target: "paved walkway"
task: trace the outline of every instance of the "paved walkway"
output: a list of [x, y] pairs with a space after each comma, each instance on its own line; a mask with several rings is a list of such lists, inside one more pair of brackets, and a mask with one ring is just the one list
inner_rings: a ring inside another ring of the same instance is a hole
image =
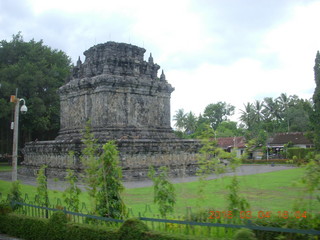
[[22, 240], [24, 239], [14, 238], [16, 237], [11, 237], [7, 235], [3, 234], [0, 234], [0, 240]]
[[[237, 169], [236, 174], [237, 176], [244, 175], [249, 175], [253, 174], [269, 172], [278, 171], [286, 169], [291, 169], [295, 167], [281, 165], [277, 165], [273, 166], [269, 165], [243, 165]], [[125, 182], [124, 183], [125, 188], [136, 188], [152, 186], [152, 181], [147, 179], [146, 180]], [[67, 185], [64, 181], [54, 181], [54, 179], [48, 178], [48, 188], [54, 190], [59, 190], [63, 191]], [[198, 180], [198, 176], [184, 176], [186, 177], [171, 178], [170, 180], [174, 183], [192, 182]], [[28, 176], [18, 175], [18, 179], [21, 183], [36, 186], [36, 178]], [[0, 180], [11, 181], [11, 172], [0, 172]], [[213, 174], [208, 177], [208, 179], [214, 179], [220, 177], [215, 174]], [[223, 176], [231, 176], [235, 173], [229, 172], [227, 173], [221, 175]], [[79, 183], [79, 188], [85, 189], [83, 184]]]

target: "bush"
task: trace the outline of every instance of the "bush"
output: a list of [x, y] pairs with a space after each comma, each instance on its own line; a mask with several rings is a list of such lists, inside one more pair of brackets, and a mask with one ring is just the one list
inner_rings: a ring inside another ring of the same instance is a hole
[[287, 149], [287, 157], [292, 160], [295, 155], [299, 160], [305, 159], [304, 160], [314, 155], [314, 149], [312, 148], [306, 148], [292, 147]]
[[186, 221], [203, 222], [208, 222], [210, 214], [210, 211], [213, 211], [213, 209], [202, 209], [200, 210], [199, 210], [195, 212], [190, 213], [190, 215], [189, 216], [185, 216], [184, 218]]
[[[139, 239], [144, 240], [197, 240], [212, 239], [207, 237], [191, 236], [187, 236], [185, 235], [153, 231], [149, 231], [147, 226], [144, 223], [137, 219], [129, 219], [123, 224], [119, 230], [118, 229], [104, 226], [95, 226], [84, 224], [78, 224], [67, 222], [66, 218], [62, 212], [58, 212], [48, 220], [49, 219], [42, 219], [18, 215], [12, 213], [5, 215], [0, 215], [0, 233], [3, 233], [22, 238], [26, 240], [44, 240], [61, 239], [84, 240], [118, 240], [122, 239], [129, 240]], [[58, 230], [59, 224], [57, 221], [63, 221], [60, 225], [63, 229]]]
[[5, 215], [13, 211], [13, 210], [10, 204], [6, 202], [2, 202], [4, 203], [0, 203], [0, 215]]
[[15, 210], [21, 207], [21, 205], [11, 203], [14, 202], [22, 202], [24, 201], [22, 197], [21, 188], [20, 182], [18, 181], [14, 181], [11, 186], [10, 191], [8, 195], [7, 200], [11, 205], [12, 209]]
[[57, 240], [61, 240], [65, 239], [65, 237], [67, 230], [66, 223], [67, 225], [67, 218], [66, 214], [60, 211], [53, 213], [49, 220], [48, 235], [48, 239]]
[[120, 236], [119, 240], [124, 240], [128, 239], [133, 240], [139, 240], [143, 238], [145, 231], [146, 233], [149, 229], [141, 220], [133, 218], [125, 221], [119, 230]]
[[[302, 218], [298, 219], [294, 218], [282, 219], [284, 218], [275, 217], [260, 219], [256, 219], [253, 223], [256, 225], [261, 226], [276, 227], [281, 228], [300, 229], [304, 229], [308, 230], [311, 229], [320, 230], [320, 216], [318, 215], [315, 217], [308, 216], [308, 218]], [[254, 230], [255, 233], [258, 238], [258, 239], [271, 240], [276, 239], [279, 237], [287, 237], [284, 239], [292, 239], [299, 240], [308, 239], [308, 235], [303, 234], [291, 233], [284, 233], [274, 232], [268, 231]]]
[[252, 230], [245, 228], [243, 228], [239, 230], [235, 233], [234, 238], [234, 240], [256, 240], [255, 234], [254, 234]]

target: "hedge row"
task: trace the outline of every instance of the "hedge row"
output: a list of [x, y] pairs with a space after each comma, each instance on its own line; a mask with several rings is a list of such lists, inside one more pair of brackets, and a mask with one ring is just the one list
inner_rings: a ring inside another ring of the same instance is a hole
[[306, 159], [308, 155], [309, 156], [311, 157], [314, 156], [314, 149], [312, 148], [306, 148], [292, 147], [287, 149], [287, 157], [291, 159], [295, 156], [298, 158], [296, 159]]
[[61, 240], [65, 239], [82, 240], [139, 240], [185, 240], [206, 239], [208, 238], [202, 238], [176, 234], [151, 231], [149, 231], [146, 225], [141, 221], [137, 219], [130, 219], [124, 222], [119, 229], [95, 226], [91, 225], [71, 223], [67, 222], [67, 218], [63, 212], [56, 212], [49, 220], [47, 219], [36, 218], [14, 214], [14, 213], [0, 215], [0, 233], [8, 234], [9, 235], [22, 238], [26, 240]]

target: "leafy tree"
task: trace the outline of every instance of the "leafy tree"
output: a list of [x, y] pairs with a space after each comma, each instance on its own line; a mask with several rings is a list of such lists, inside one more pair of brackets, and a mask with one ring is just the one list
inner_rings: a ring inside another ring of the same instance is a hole
[[34, 40], [27, 42], [24, 41], [22, 35], [19, 33], [15, 35], [9, 43], [5, 40], [0, 41], [0, 81], [1, 85], [0, 94], [0, 148], [1, 153], [6, 153], [11, 151], [12, 141], [10, 126], [13, 105], [9, 101], [11, 95], [15, 95], [16, 88], [18, 88], [18, 98], [25, 98], [28, 108], [28, 113], [20, 116], [21, 120], [20, 126], [21, 132], [21, 139], [19, 142], [22, 146], [25, 141], [36, 140], [46, 140], [55, 138], [59, 129], [60, 119], [59, 120], [60, 108], [59, 97], [56, 90], [61, 86], [69, 76], [71, 67], [70, 60], [63, 51], [54, 50], [43, 44], [42, 40], [38, 42]]
[[45, 172], [47, 167], [46, 165], [42, 165], [38, 172], [37, 177], [37, 197], [37, 203], [41, 206], [48, 206], [48, 193], [47, 182], [47, 178]]
[[233, 153], [229, 153], [218, 147], [217, 143], [214, 139], [215, 135], [214, 131], [208, 124], [205, 130], [200, 137], [202, 145], [201, 149], [199, 151], [198, 162], [198, 168], [196, 174], [199, 178], [198, 194], [200, 205], [205, 199], [206, 194], [204, 194], [205, 188], [207, 184], [207, 178], [211, 173], [221, 174], [226, 171], [226, 166], [223, 164], [221, 164], [221, 160], [228, 160], [230, 168], [234, 171], [240, 163], [239, 159], [237, 159]]
[[96, 212], [97, 205], [96, 200], [97, 190], [99, 185], [98, 176], [99, 165], [98, 161], [99, 147], [97, 141], [94, 137], [94, 136], [91, 132], [90, 121], [88, 121], [85, 128], [85, 132], [84, 132], [82, 141], [85, 147], [84, 148], [80, 157], [80, 160], [84, 168], [84, 177], [83, 179], [87, 186], [88, 193], [91, 199], [91, 202], [94, 213]]
[[78, 212], [79, 210], [79, 202], [80, 204], [79, 196], [81, 192], [81, 190], [77, 185], [77, 178], [74, 171], [75, 170], [67, 169], [67, 175], [65, 178], [65, 179], [69, 186], [67, 187], [63, 193], [63, 197], [64, 201], [67, 205], [68, 209], [71, 211]]
[[168, 168], [164, 166], [163, 166], [159, 168], [159, 173], [157, 177], [156, 174], [154, 167], [150, 167], [148, 174], [148, 177], [153, 181], [154, 187], [154, 203], [156, 203], [159, 205], [159, 209], [160, 213], [163, 218], [167, 216], [168, 213], [173, 213], [174, 209], [174, 206], [176, 202], [176, 197], [175, 190], [173, 185], [168, 179]]
[[8, 193], [8, 198], [7, 200], [8, 202], [11, 206], [13, 210], [15, 210], [22, 206], [20, 205], [11, 203], [14, 202], [24, 202], [21, 191], [21, 186], [19, 181], [15, 181], [13, 182], [12, 182], [9, 194]]
[[[306, 166], [304, 175], [301, 180], [305, 185], [310, 196], [309, 199], [309, 211], [312, 211], [311, 205], [311, 201], [313, 198], [312, 196], [316, 190], [320, 190], [320, 156], [319, 154], [315, 156], [315, 158], [310, 161]], [[318, 201], [320, 201], [320, 196], [317, 196]]]
[[228, 208], [228, 210], [233, 211], [233, 215], [235, 216], [239, 216], [239, 212], [242, 211], [248, 211], [250, 205], [247, 200], [239, 195], [239, 181], [236, 175], [234, 175], [230, 184], [230, 185], [227, 186], [227, 189], [229, 189], [229, 192], [227, 196]]
[[314, 110], [313, 114], [312, 115], [312, 122], [314, 130], [314, 139], [315, 147], [318, 152], [320, 152], [320, 120], [319, 122], [320, 116], [320, 54], [318, 50], [315, 58], [314, 75], [316, 86], [313, 96]]
[[240, 128], [238, 128], [237, 123], [238, 122], [231, 121], [222, 121], [218, 126], [216, 130], [216, 137], [220, 138], [221, 137], [226, 137], [243, 136], [244, 134], [244, 130]]
[[227, 121], [229, 116], [232, 116], [234, 113], [235, 107], [225, 102], [217, 102], [219, 103], [211, 104], [210, 104], [205, 108], [203, 116], [209, 120], [210, 125], [213, 129], [217, 129], [218, 125], [223, 121]]
[[103, 147], [103, 151], [98, 160], [99, 164], [98, 177], [98, 183], [99, 181], [97, 196], [97, 207], [98, 213], [102, 216], [106, 216], [119, 219], [126, 217], [126, 207], [122, 198], [120, 194], [124, 189], [122, 182], [122, 170], [119, 165], [119, 161], [118, 159], [119, 153], [114, 142], [115, 141], [108, 141]]
[[113, 141], [106, 143], [102, 148], [102, 154], [99, 150], [100, 148], [97, 141], [94, 136], [90, 131], [90, 122], [87, 122], [83, 140], [85, 147], [82, 151], [81, 162], [84, 167], [84, 179], [88, 187], [88, 192], [92, 203], [93, 213], [97, 213], [102, 216], [108, 216], [114, 218], [122, 218], [126, 216], [126, 207], [120, 195], [124, 188], [121, 182], [122, 178], [122, 170], [119, 166], [118, 156], [119, 154]]

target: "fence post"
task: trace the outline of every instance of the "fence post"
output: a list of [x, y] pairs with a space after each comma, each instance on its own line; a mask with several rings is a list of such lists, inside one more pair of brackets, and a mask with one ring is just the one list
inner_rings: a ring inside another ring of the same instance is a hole
[[[46, 190], [45, 203], [46, 209], [47, 207], [48, 209], [49, 202], [48, 193], [47, 191], [48, 187], [47, 172], [47, 168], [44, 168], [44, 173], [46, 184]], [[45, 215], [47, 219], [48, 217], [48, 210], [47, 208], [45, 211]]]

